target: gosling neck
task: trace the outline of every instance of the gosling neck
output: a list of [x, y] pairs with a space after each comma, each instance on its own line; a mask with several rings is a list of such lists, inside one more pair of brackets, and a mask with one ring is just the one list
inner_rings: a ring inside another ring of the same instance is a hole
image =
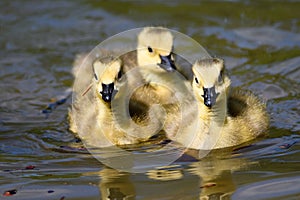
[[97, 112], [98, 112], [103, 115], [107, 115], [106, 116], [111, 112], [111, 102], [105, 102], [99, 94], [96, 94], [95, 96], [97, 105], [96, 106]]
[[218, 124], [223, 125], [226, 116], [227, 110], [227, 101], [226, 96], [224, 93], [219, 95], [217, 100], [215, 104], [210, 108], [205, 105], [202, 97], [197, 97], [198, 99], [198, 107], [200, 115], [200, 119], [204, 120], [205, 121], [213, 121], [217, 123]]

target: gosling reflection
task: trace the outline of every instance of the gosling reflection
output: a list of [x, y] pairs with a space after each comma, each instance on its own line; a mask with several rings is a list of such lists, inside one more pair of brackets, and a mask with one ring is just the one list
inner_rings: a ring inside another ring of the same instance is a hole
[[165, 181], [178, 180], [182, 178], [183, 176], [183, 171], [180, 167], [180, 165], [169, 165], [171, 166], [160, 167], [156, 169], [152, 170], [150, 170], [146, 173], [149, 178], [152, 179], [161, 181]]
[[191, 163], [189, 166], [189, 173], [196, 175], [201, 179], [201, 183], [199, 187], [201, 187], [200, 200], [216, 200], [231, 199], [231, 194], [236, 190], [236, 186], [234, 182], [233, 172], [245, 169], [252, 163], [248, 160], [244, 158], [233, 158], [231, 151], [222, 150], [222, 152], [217, 150], [212, 152], [202, 159], [196, 162]]
[[[218, 150], [212, 152], [203, 159], [196, 161], [192, 157], [200, 152], [192, 150], [177, 161], [178, 165], [174, 165], [151, 170], [147, 174], [149, 179], [153, 179], [164, 183], [179, 182], [177, 186], [173, 188], [174, 191], [169, 195], [178, 198], [173, 192], [180, 194], [177, 190], [185, 189], [181, 191], [185, 195], [190, 194], [190, 198], [184, 195], [183, 199], [190, 199], [211, 200], [231, 199], [231, 195], [236, 189], [232, 173], [236, 171], [245, 169], [252, 163], [243, 158], [233, 158], [230, 150], [226, 152], [222, 149], [222, 153]], [[183, 184], [188, 179], [194, 180], [192, 182]], [[189, 192], [185, 191], [189, 189]]]
[[[101, 194], [101, 199], [113, 200], [144, 199], [195, 199], [206, 200], [231, 199], [231, 194], [237, 189], [234, 181], [233, 172], [248, 168], [251, 162], [243, 158], [233, 158], [231, 152], [232, 151], [224, 152], [224, 149], [222, 152], [218, 151], [211, 152], [209, 155], [202, 159], [197, 161], [193, 160], [188, 161], [186, 158], [180, 159], [173, 164], [173, 165], [160, 167], [150, 170], [145, 173], [139, 173], [135, 174], [122, 172], [109, 168], [105, 168], [97, 173], [100, 177], [99, 190]], [[184, 156], [191, 158], [188, 154]]]
[[100, 176], [99, 190], [101, 194], [101, 199], [112, 200], [116, 200], [149, 199], [192, 199], [199, 194], [199, 179], [198, 177], [184, 172], [183, 168], [179, 165], [164, 168], [163, 167], [156, 170], [151, 170], [146, 173], [141, 173], [135, 174], [119, 172], [117, 170], [105, 168], [98, 173]]
[[99, 189], [101, 194], [101, 199], [110, 200], [131, 200], [135, 199], [135, 190], [134, 186], [130, 180], [130, 174], [128, 173], [119, 172], [116, 170], [108, 168], [104, 168], [104, 169], [99, 172], [99, 173], [101, 180], [99, 185]]

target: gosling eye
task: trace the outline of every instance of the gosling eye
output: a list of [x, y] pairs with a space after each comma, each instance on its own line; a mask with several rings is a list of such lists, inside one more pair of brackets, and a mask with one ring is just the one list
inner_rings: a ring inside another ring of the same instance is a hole
[[223, 82], [223, 73], [225, 72], [221, 71], [218, 78], [218, 82], [221, 83]]
[[153, 50], [149, 45], [148, 48], [149, 53], [153, 53]]
[[195, 81], [198, 85], [199, 83], [199, 82], [197, 78], [198, 77], [195, 77]]
[[222, 81], [222, 74], [220, 74], [218, 78], [218, 82], [221, 83]]
[[121, 69], [118, 73], [117, 78], [117, 79], [121, 79], [122, 75]]

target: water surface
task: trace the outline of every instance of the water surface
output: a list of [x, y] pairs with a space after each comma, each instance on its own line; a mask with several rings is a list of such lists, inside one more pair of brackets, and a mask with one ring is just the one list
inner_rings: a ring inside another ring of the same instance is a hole
[[[265, 1], [259, 3], [239, 1], [229, 2], [206, 2], [189, 4], [184, 1], [160, 2], [103, 1], [99, 2], [91, 1], [10, 1], [2, 0], [0, 4], [0, 68], [0, 101], [0, 199], [104, 199], [108, 197], [112, 199], [198, 199], [290, 199], [300, 199], [299, 143], [300, 117], [300, 90], [299, 86], [300, 68], [300, 3], [291, 1], [282, 3]], [[71, 71], [73, 60], [78, 53], [87, 52], [106, 38], [125, 30], [150, 25], [162, 25], [186, 34], [198, 41], [210, 54], [224, 58], [234, 86], [252, 90], [266, 101], [271, 120], [269, 136], [238, 148], [212, 152], [202, 160], [196, 161], [187, 156], [171, 166], [139, 174], [118, 172], [103, 165], [83, 150], [66, 148], [77, 143], [75, 137], [68, 131], [67, 114], [70, 101], [58, 107], [48, 117], [41, 113], [52, 98], [61, 96], [74, 83]], [[17, 193], [9, 197], [1, 195], [6, 191], [16, 189]]]

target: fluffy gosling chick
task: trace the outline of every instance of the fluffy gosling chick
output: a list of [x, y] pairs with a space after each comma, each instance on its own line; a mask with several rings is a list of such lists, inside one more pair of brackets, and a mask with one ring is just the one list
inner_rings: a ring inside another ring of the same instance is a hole
[[[137, 126], [133, 126], [129, 122], [127, 127], [122, 127], [115, 115], [122, 113], [121, 115], [126, 112], [122, 105], [119, 106], [113, 110], [112, 101], [116, 98], [120, 98], [124, 94], [119, 94], [118, 90], [127, 91], [123, 87], [127, 87], [126, 82], [120, 74], [122, 65], [121, 60], [117, 59], [112, 56], [108, 56], [97, 60], [93, 64], [93, 73], [94, 71], [93, 81], [90, 90], [92, 90], [85, 95], [90, 95], [89, 99], [91, 100], [88, 104], [83, 100], [75, 105], [75, 110], [72, 111], [77, 124], [76, 128], [77, 133], [80, 137], [88, 146], [105, 147], [119, 145], [135, 144], [147, 140], [152, 136], [157, 133], [161, 126], [158, 121], [150, 122], [157, 113], [151, 109], [149, 115], [136, 117], [134, 121], [140, 124]], [[131, 118], [127, 116], [122, 116], [123, 123], [124, 121], [129, 120], [132, 124]]]
[[[230, 83], [230, 79], [225, 74], [224, 62], [222, 59], [212, 58], [197, 61], [192, 68], [194, 79], [192, 85], [195, 97], [198, 102], [199, 118], [199, 124], [200, 126], [197, 131], [197, 136], [190, 147], [196, 149], [215, 149], [238, 145], [254, 139], [264, 134], [267, 130], [269, 121], [265, 105], [255, 96], [249, 92], [245, 92], [237, 90], [229, 91]], [[205, 145], [203, 140], [208, 140]]]
[[132, 95], [131, 99], [132, 101], [131, 105], [131, 109], [135, 109], [133, 108], [140, 105], [145, 106], [153, 104], [164, 104], [164, 102], [168, 102], [170, 96], [174, 95], [170, 90], [162, 85], [154, 83], [158, 80], [157, 76], [164, 76], [167, 72], [171, 72], [176, 70], [174, 60], [174, 56], [172, 52], [173, 46], [173, 37], [170, 31], [165, 28], [161, 27], [145, 27], [139, 34], [137, 38], [137, 50], [129, 53], [121, 57], [124, 62], [124, 71], [127, 72], [133, 70], [129, 73], [133, 73], [132, 79], [128, 79], [130, 88], [138, 86]]

